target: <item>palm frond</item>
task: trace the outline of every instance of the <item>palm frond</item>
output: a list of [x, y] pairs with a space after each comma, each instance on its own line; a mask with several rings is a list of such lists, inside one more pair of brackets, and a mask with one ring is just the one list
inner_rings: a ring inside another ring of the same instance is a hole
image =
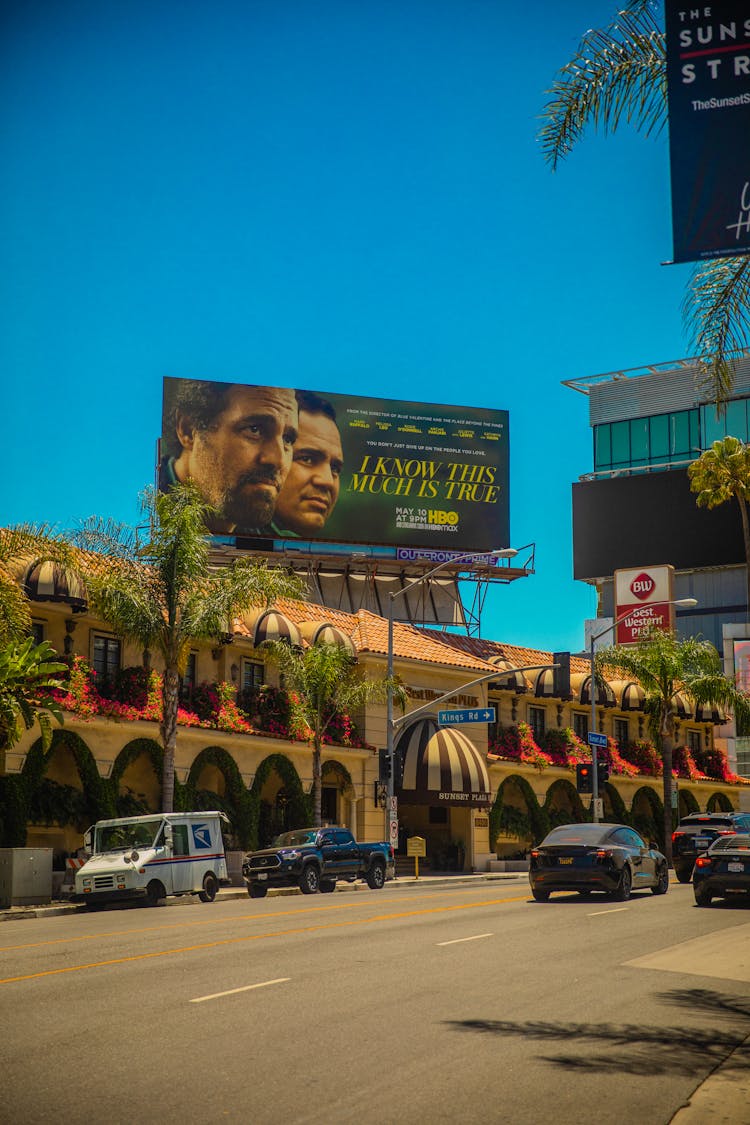
[[652, 4], [638, 0], [616, 14], [614, 21], [608, 28], [591, 30], [586, 33], [576, 54], [560, 71], [548, 92], [549, 99], [541, 115], [542, 124], [537, 136], [545, 159], [555, 169], [560, 161], [570, 153], [588, 126], [608, 132], [614, 131], [623, 120], [632, 124], [647, 135], [660, 130], [666, 122], [666, 70], [664, 33], [657, 24]]
[[693, 336], [693, 351], [698, 356], [700, 366], [699, 389], [714, 401], [719, 415], [733, 387], [736, 370], [736, 360], [750, 344], [750, 256], [714, 259], [700, 264], [691, 278], [683, 303], [683, 317]]

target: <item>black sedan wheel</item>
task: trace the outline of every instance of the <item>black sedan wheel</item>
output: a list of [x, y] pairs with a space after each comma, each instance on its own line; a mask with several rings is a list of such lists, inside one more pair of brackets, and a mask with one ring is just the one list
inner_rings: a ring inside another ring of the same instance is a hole
[[617, 901], [627, 901], [630, 897], [632, 886], [632, 879], [629, 867], [626, 865], [623, 869], [619, 885], [613, 893], [613, 898]]
[[320, 877], [318, 869], [314, 864], [308, 864], [304, 869], [299, 879], [299, 886], [303, 894], [313, 894], [318, 892], [320, 888]]
[[546, 890], [536, 889], [538, 888], [532, 888], [532, 895], [535, 901], [540, 902], [547, 902], [550, 896], [550, 892]]
[[657, 883], [651, 888], [653, 895], [662, 895], [667, 893], [669, 885], [669, 872], [667, 866], [662, 866], [657, 873]]
[[681, 883], [685, 884], [690, 882], [692, 877], [692, 867], [690, 868], [677, 868], [675, 869], [678, 881]]
[[713, 897], [710, 891], [701, 887], [694, 887], [694, 894], [696, 905], [700, 907], [710, 907]]

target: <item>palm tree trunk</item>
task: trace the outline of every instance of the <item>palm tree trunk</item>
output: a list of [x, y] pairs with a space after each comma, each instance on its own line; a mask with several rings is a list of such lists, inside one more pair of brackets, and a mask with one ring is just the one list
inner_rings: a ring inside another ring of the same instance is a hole
[[162, 803], [164, 813], [174, 811], [175, 750], [176, 746], [179, 678], [176, 668], [167, 668], [164, 673], [162, 685], [162, 695], [163, 715], [161, 727], [163, 750]]
[[319, 738], [316, 735], [313, 746], [313, 810], [314, 822], [313, 827], [320, 828], [322, 821], [322, 779], [321, 746]]
[[664, 853], [667, 859], [668, 867], [673, 867], [672, 852], [672, 796], [673, 778], [672, 774], [673, 756], [674, 726], [671, 714], [664, 705], [660, 727], [661, 731], [661, 747], [663, 767], [663, 792], [664, 814], [663, 828], [664, 834]]
[[747, 618], [750, 622], [750, 522], [748, 518], [747, 504], [743, 496], [737, 495], [738, 502], [740, 507], [746, 563], [746, 590], [747, 606], [746, 610]]

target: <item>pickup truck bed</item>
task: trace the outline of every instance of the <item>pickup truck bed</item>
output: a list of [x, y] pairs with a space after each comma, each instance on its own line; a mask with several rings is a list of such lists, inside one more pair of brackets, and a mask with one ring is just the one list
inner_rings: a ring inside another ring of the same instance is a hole
[[381, 889], [386, 880], [395, 876], [394, 849], [387, 843], [358, 843], [347, 829], [335, 827], [309, 828], [290, 831], [276, 838], [272, 847], [250, 853], [244, 859], [242, 871], [250, 898], [264, 898], [270, 887], [298, 887], [305, 894], [334, 892], [338, 880], [353, 882], [359, 879], [365, 880], [371, 889]]

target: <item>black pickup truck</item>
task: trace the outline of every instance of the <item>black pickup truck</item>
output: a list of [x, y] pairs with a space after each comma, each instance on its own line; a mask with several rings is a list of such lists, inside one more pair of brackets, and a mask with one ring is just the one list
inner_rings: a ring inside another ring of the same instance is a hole
[[296, 829], [279, 835], [270, 848], [249, 853], [244, 859], [242, 871], [250, 898], [265, 898], [269, 887], [299, 887], [304, 894], [329, 893], [335, 890], [337, 880], [352, 882], [363, 878], [371, 889], [381, 889], [387, 879], [395, 877], [394, 851], [389, 843], [358, 843], [349, 830], [338, 827]]

